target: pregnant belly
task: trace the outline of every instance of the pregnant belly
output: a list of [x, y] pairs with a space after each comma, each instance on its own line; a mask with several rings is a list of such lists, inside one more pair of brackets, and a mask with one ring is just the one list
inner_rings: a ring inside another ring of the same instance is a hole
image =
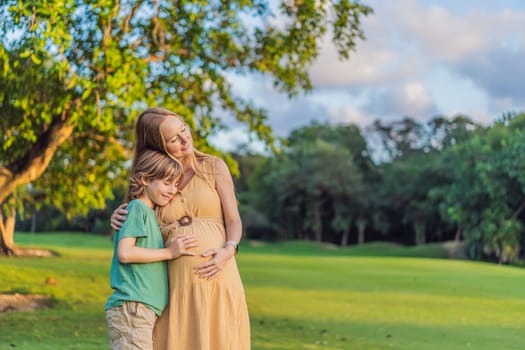
[[179, 228], [170, 233], [168, 240], [169, 241], [180, 235], [194, 235], [198, 240], [198, 246], [187, 250], [195, 254], [194, 256], [182, 256], [167, 263], [171, 278], [172, 273], [188, 273], [196, 266], [206, 261], [210, 260], [212, 256], [203, 257], [202, 254], [211, 249], [224, 247], [225, 237], [224, 229], [222, 224], [214, 224], [195, 222], [191, 224], [191, 225]]

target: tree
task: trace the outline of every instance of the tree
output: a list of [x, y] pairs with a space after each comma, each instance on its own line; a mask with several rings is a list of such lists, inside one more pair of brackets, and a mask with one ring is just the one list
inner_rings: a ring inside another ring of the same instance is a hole
[[[397, 231], [402, 232], [402, 241], [418, 244], [425, 244], [431, 237], [427, 237], [428, 229], [432, 226], [435, 235], [439, 229], [439, 225], [436, 225], [436, 218], [439, 218], [439, 211], [428, 195], [431, 189], [441, 185], [448, 180], [439, 167], [440, 163], [436, 163], [438, 154], [434, 153], [413, 154], [381, 166], [382, 174], [382, 179], [379, 190], [382, 204], [380, 208], [390, 220], [391, 226], [398, 225]], [[407, 232], [413, 232], [413, 237], [408, 238]]]
[[429, 132], [429, 143], [434, 148], [440, 150], [462, 143], [474, 136], [476, 131], [481, 129], [481, 126], [475, 123], [467, 116], [459, 114], [450, 119], [440, 116], [434, 118], [428, 122]]
[[[375, 221], [380, 232], [384, 230], [385, 222], [389, 222], [389, 230], [392, 234], [397, 231], [403, 233], [402, 241], [420, 244], [441, 237], [450, 230], [450, 221], [440, 215], [439, 208], [440, 204], [436, 189], [445, 186], [449, 186], [453, 181], [450, 170], [451, 164], [444, 161], [440, 154], [449, 148], [465, 142], [474, 136], [480, 127], [471, 121], [467, 116], [458, 115], [451, 119], [437, 116], [424, 125], [408, 117], [385, 124], [379, 121], [375, 122], [371, 131], [373, 136], [377, 136], [387, 161], [380, 165], [381, 173], [381, 179], [378, 186], [379, 190], [378, 201], [373, 201], [375, 207]], [[414, 232], [414, 239], [407, 240], [405, 232]], [[432, 233], [427, 229], [433, 228]]]
[[380, 152], [385, 153], [386, 157], [385, 161], [392, 161], [416, 154], [439, 151], [445, 148], [458, 144], [467, 140], [481, 127], [475, 123], [467, 116], [459, 114], [450, 119], [438, 115], [426, 123], [421, 123], [409, 117], [387, 123], [376, 120], [369, 129], [369, 136], [377, 141], [381, 146]]
[[105, 0], [23, 1], [7, 0], [0, 3], [0, 141], [0, 202], [2, 209], [0, 252], [13, 253], [14, 212], [24, 200], [38, 192], [43, 201], [56, 204], [70, 215], [87, 212], [89, 208], [103, 206], [104, 198], [111, 196], [111, 184], [124, 177], [131, 144], [131, 128], [136, 117], [146, 106], [160, 105], [178, 112], [196, 132], [197, 147], [207, 148], [205, 137], [221, 128], [220, 116], [230, 114], [247, 124], [248, 130], [269, 144], [273, 142], [265, 111], [234, 95], [229, 77], [235, 74], [265, 75], [272, 79], [277, 90], [292, 96], [312, 88], [307, 70], [320, 51], [320, 40], [329, 31], [341, 57], [346, 59], [359, 38], [363, 38], [359, 20], [372, 12], [371, 8], [351, 0], [283, 1], [278, 4], [278, 22], [267, 0], [205, 1], [131, 1]]
[[[334, 219], [331, 226], [338, 231], [343, 232], [340, 242], [342, 246], [347, 246], [351, 227], [356, 224], [358, 232], [358, 244], [364, 243], [365, 239], [365, 229], [373, 222], [370, 208], [374, 195], [374, 189], [379, 179], [376, 167], [371, 159], [366, 140], [357, 126], [352, 124], [342, 125], [322, 125], [314, 122], [309, 125], [293, 131], [287, 140], [289, 145], [293, 145], [299, 142], [304, 142], [308, 140], [312, 140], [319, 139], [329, 143], [336, 144], [350, 152], [349, 156], [357, 169], [360, 177], [359, 181], [355, 182], [356, 187], [346, 193], [352, 193], [351, 199], [346, 195], [336, 195], [333, 199]], [[355, 170], [351, 173], [355, 174]]]
[[506, 118], [487, 129], [482, 130], [467, 141], [445, 150], [442, 155], [442, 163], [447, 165], [449, 175], [452, 179], [449, 184], [433, 189], [431, 195], [440, 205], [441, 213], [445, 220], [455, 223], [466, 240], [467, 253], [470, 258], [494, 260], [502, 263], [517, 262], [523, 252], [524, 238], [523, 231], [525, 216], [525, 168], [524, 164], [525, 140], [525, 115], [521, 114]]
[[428, 150], [428, 144], [426, 139], [425, 129], [424, 125], [409, 117], [406, 117], [401, 120], [391, 122], [386, 124], [377, 119], [370, 128], [370, 133], [372, 137], [376, 137], [382, 148], [381, 151], [387, 154], [389, 161], [400, 159], [411, 155], [420, 153]]
[[[281, 179], [281, 183], [290, 181], [293, 177], [297, 192], [292, 194], [288, 199], [292, 203], [297, 200], [301, 201], [303, 210], [300, 214], [303, 222], [303, 229], [314, 233], [315, 240], [319, 242], [323, 241], [323, 221], [328, 221], [331, 227], [341, 234], [341, 243], [347, 245], [349, 233], [355, 219], [355, 206], [359, 201], [359, 196], [363, 194], [362, 187], [362, 176], [359, 170], [355, 165], [349, 150], [340, 146], [336, 143], [329, 143], [323, 140], [317, 139], [312, 141], [295, 144], [289, 158], [295, 164], [292, 168], [296, 171]], [[334, 215], [328, 215], [327, 211], [332, 211]]]
[[[273, 223], [281, 239], [313, 237], [317, 241], [328, 241], [333, 242], [337, 239], [342, 245], [347, 245], [351, 228], [362, 221], [366, 214], [367, 193], [362, 171], [358, 165], [360, 158], [366, 157], [366, 143], [361, 144], [362, 137], [358, 128], [352, 125], [344, 126], [318, 125], [314, 124], [292, 131], [281, 154], [269, 159], [258, 167], [250, 179], [250, 189], [259, 209], [267, 213], [268, 221]], [[355, 147], [350, 149], [348, 145]]]
[[235, 178], [234, 182], [239, 204], [239, 210], [243, 224], [244, 236], [251, 238], [270, 240], [274, 238], [274, 230], [265, 213], [259, 210], [255, 207], [257, 193], [254, 191], [250, 191], [249, 185], [249, 181], [258, 167], [266, 162], [266, 158], [264, 155], [250, 152], [245, 149], [239, 149], [236, 153], [232, 154], [239, 167], [239, 177]]

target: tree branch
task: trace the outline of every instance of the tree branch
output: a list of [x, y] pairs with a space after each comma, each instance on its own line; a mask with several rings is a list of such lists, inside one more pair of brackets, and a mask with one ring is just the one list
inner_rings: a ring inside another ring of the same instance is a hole
[[0, 203], [4, 202], [8, 195], [11, 194], [18, 185], [26, 184], [37, 179], [46, 169], [59, 146], [70, 137], [74, 129], [75, 125], [71, 123], [68, 117], [69, 109], [66, 109], [61, 115], [54, 118], [49, 127], [38, 139], [32, 147], [24, 156], [5, 167], [0, 167]]
[[518, 215], [522, 212], [523, 209], [525, 209], [525, 200], [523, 200], [520, 205], [513, 214], [512, 213], [511, 219], [517, 219]]

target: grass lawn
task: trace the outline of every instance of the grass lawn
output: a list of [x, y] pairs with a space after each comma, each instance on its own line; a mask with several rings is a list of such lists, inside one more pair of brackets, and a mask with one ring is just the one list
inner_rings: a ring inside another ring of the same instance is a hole
[[[303, 242], [260, 244], [244, 242], [237, 258], [247, 296], [252, 326], [252, 349], [292, 350], [305, 349], [360, 350], [392, 349], [405, 350], [451, 350], [455, 349], [500, 350], [524, 349], [525, 345], [525, 269], [484, 263], [415, 257], [420, 256], [441, 257], [440, 247], [402, 248], [384, 244], [372, 244], [357, 248], [340, 249]], [[12, 292], [48, 294], [54, 298], [54, 308], [34, 312], [0, 313], [0, 349], [108, 349], [103, 305], [110, 292], [108, 277], [112, 250], [108, 237], [82, 234], [63, 233], [58, 234], [16, 234], [15, 239], [19, 245], [52, 248], [62, 255], [51, 258], [0, 258], [0, 293]], [[47, 276], [58, 280], [58, 285], [46, 285]]]

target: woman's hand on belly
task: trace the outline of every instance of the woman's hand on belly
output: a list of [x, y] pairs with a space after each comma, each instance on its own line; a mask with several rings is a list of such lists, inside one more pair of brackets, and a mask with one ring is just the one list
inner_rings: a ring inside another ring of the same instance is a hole
[[212, 256], [212, 258], [206, 262], [200, 264], [195, 267], [195, 273], [202, 279], [206, 278], [206, 279], [210, 280], [218, 276], [218, 275], [224, 268], [230, 259], [234, 256], [235, 252], [233, 249], [229, 248], [231, 246], [225, 246], [227, 247], [209, 249], [201, 255], [204, 257]]

